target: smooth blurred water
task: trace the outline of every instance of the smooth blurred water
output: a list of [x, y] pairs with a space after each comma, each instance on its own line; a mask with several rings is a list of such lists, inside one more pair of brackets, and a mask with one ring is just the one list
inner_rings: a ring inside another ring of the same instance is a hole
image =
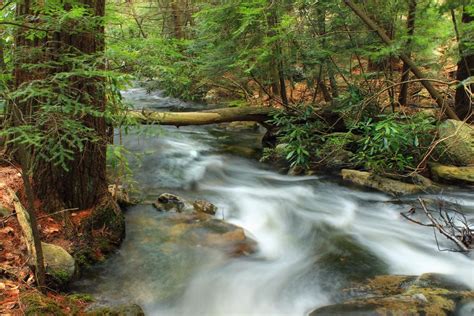
[[[156, 135], [135, 132], [124, 137], [124, 146], [140, 156], [133, 161], [140, 196], [151, 201], [163, 192], [171, 192], [190, 199], [206, 199], [219, 206], [217, 217], [243, 227], [248, 235], [258, 243], [258, 252], [248, 257], [229, 258], [217, 250], [172, 243], [160, 230], [160, 214], [151, 207], [142, 205], [131, 208], [127, 213], [127, 236], [119, 252], [75, 285], [77, 289], [93, 293], [102, 303], [137, 302], [150, 315], [304, 315], [314, 308], [329, 304], [337, 299], [337, 290], [349, 282], [380, 274], [421, 274], [427, 272], [444, 273], [474, 289], [473, 259], [459, 253], [438, 251], [432, 229], [407, 222], [399, 213], [409, 209], [408, 205], [390, 203], [391, 197], [379, 193], [367, 192], [341, 185], [330, 177], [292, 177], [279, 174], [253, 159], [228, 153], [235, 147], [244, 147], [259, 151], [262, 130], [230, 130], [220, 126], [178, 128], [166, 127], [149, 127]], [[138, 107], [171, 108], [177, 103], [185, 110], [195, 106], [158, 95], [147, 95], [141, 88], [127, 91], [125, 96]], [[469, 218], [474, 219], [474, 194], [468, 190], [462, 191], [457, 190], [443, 195], [462, 205]], [[450, 247], [449, 243], [441, 237], [439, 246]]]

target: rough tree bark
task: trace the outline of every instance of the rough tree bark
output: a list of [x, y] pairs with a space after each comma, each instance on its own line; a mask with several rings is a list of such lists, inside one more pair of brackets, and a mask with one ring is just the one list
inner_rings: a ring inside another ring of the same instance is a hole
[[[78, 114], [77, 118], [86, 126], [93, 129], [99, 140], [98, 142], [86, 141], [83, 151], [74, 153], [73, 160], [69, 162], [67, 171], [60, 166], [56, 166], [49, 161], [37, 157], [33, 170], [33, 180], [36, 195], [44, 202], [44, 208], [49, 211], [54, 211], [64, 208], [90, 208], [107, 193], [106, 174], [106, 151], [107, 125], [104, 117]], [[57, 58], [61, 54], [91, 54], [104, 51], [104, 29], [101, 23], [97, 23], [92, 30], [82, 30], [66, 29], [48, 33], [44, 39], [38, 39], [30, 40], [26, 38], [23, 29], [19, 29], [16, 35], [16, 48], [24, 53], [17, 62], [14, 74], [15, 89], [35, 79], [43, 79], [55, 72], [68, 71], [68, 65], [62, 65], [55, 69], [43, 69], [39, 71], [32, 71], [23, 65]], [[100, 87], [103, 79], [77, 76], [71, 80], [71, 90], [79, 91], [78, 96], [80, 102], [91, 107], [100, 112], [105, 111], [105, 94]], [[30, 22], [34, 12], [33, 5], [38, 6], [38, 2], [30, 0], [25, 0], [17, 6], [17, 19], [26, 23]], [[77, 3], [83, 5], [90, 10], [91, 15], [95, 17], [103, 17], [105, 9], [105, 0], [77, 0]], [[36, 104], [26, 104], [19, 102], [17, 106], [23, 117], [32, 121], [32, 114], [37, 108]], [[27, 51], [38, 51], [39, 48], [43, 52], [39, 60], [34, 59], [37, 54], [28, 54]], [[13, 124], [26, 123], [17, 121]]]
[[[429, 81], [422, 79], [426, 79], [426, 76], [406, 54], [400, 53], [399, 56], [400, 59], [409, 66], [411, 71], [417, 78], [422, 80], [421, 82], [431, 96], [436, 102], [441, 109], [445, 111], [448, 117], [452, 119], [459, 120], [459, 118], [452, 108], [445, 104], [445, 101], [441, 94], [437, 91]], [[376, 32], [385, 44], [388, 45], [392, 44], [392, 42], [383, 29], [382, 29], [359, 8], [353, 1], [349, 0], [344, 0], [344, 2], [355, 14], [359, 16], [364, 23], [372, 30]]]

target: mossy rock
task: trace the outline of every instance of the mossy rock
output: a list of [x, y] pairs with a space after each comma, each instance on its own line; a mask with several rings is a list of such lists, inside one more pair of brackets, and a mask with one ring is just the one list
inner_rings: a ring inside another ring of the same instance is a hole
[[66, 285], [75, 278], [76, 274], [76, 264], [74, 259], [66, 250], [59, 246], [52, 244], [41, 242], [42, 247], [44, 260], [47, 274], [53, 278], [53, 282], [59, 286], [63, 286]]
[[436, 150], [436, 153], [439, 157], [442, 164], [453, 164], [459, 166], [463, 166], [474, 165], [474, 127], [467, 123], [460, 121], [448, 119], [438, 126], [438, 130], [439, 134], [439, 138], [443, 140]]
[[352, 287], [343, 291], [353, 296], [343, 302], [336, 304], [319, 308], [310, 313], [311, 316], [322, 315], [449, 315], [453, 314], [468, 303], [474, 301], [474, 292], [465, 286], [454, 281], [444, 274], [424, 274], [420, 276], [384, 275], [377, 276], [362, 283], [356, 284]]

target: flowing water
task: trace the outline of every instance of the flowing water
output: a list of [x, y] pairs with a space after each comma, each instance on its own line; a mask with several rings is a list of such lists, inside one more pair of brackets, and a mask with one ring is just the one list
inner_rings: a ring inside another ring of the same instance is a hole
[[[167, 128], [152, 127], [124, 136], [123, 143], [132, 153], [136, 185], [144, 200], [152, 200], [164, 192], [171, 192], [189, 199], [207, 199], [218, 206], [217, 217], [243, 227], [248, 235], [258, 243], [258, 252], [249, 256], [230, 259], [218, 250], [175, 244], [160, 233], [160, 213], [147, 204], [129, 208], [126, 214], [127, 237], [117, 253], [76, 284], [76, 289], [94, 294], [99, 301], [106, 303], [136, 302], [150, 315], [304, 315], [316, 307], [326, 305], [337, 300], [337, 290], [349, 282], [380, 274], [410, 274], [417, 275], [427, 272], [436, 272], [448, 274], [469, 287], [474, 288], [473, 259], [459, 253], [438, 251], [432, 229], [407, 222], [398, 214], [409, 209], [408, 205], [390, 203], [391, 197], [380, 193], [364, 191], [338, 183], [334, 176], [318, 176], [298, 177], [282, 175], [252, 158], [260, 150], [261, 129], [231, 129], [222, 126]], [[137, 108], [185, 109], [200, 107], [156, 94], [146, 94], [142, 89], [131, 89], [124, 94]], [[474, 193], [458, 189], [445, 191], [444, 197], [461, 204], [470, 219], [474, 219]], [[449, 243], [440, 238], [440, 247], [450, 247]]]

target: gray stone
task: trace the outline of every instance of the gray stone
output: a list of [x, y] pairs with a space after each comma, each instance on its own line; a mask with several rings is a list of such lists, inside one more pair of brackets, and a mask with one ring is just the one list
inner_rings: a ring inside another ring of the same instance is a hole
[[415, 293], [417, 294], [413, 294], [412, 297], [415, 300], [421, 303], [428, 303], [428, 301], [424, 294], [420, 293]]
[[438, 128], [440, 139], [444, 139], [437, 148], [438, 153], [441, 157], [441, 162], [447, 164], [452, 164], [462, 166], [474, 165], [474, 127], [467, 123], [450, 119], [443, 122]]
[[42, 247], [44, 259], [44, 262], [47, 274], [53, 277], [56, 282], [63, 285], [69, 283], [76, 275], [76, 264], [74, 258], [63, 248], [59, 246], [52, 244], [42, 242]]

